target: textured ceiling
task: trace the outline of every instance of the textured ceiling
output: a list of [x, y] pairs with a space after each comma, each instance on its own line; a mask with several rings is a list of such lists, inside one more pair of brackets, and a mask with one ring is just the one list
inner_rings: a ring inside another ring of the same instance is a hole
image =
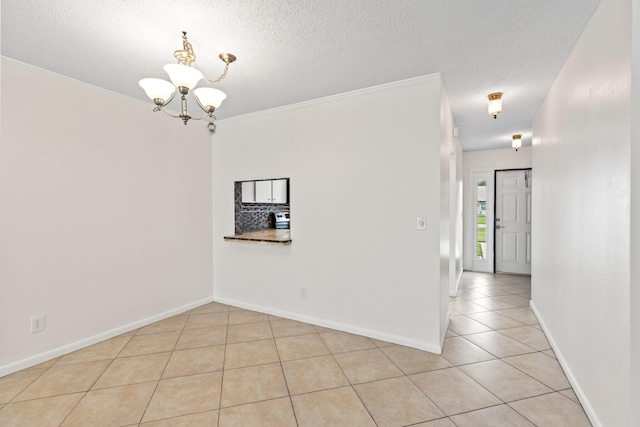
[[[211, 79], [221, 73], [224, 64], [216, 57], [219, 52], [233, 52], [239, 59], [231, 67], [228, 77], [216, 86], [229, 95], [216, 114], [220, 119], [390, 82], [440, 72], [443, 78], [464, 150], [510, 147], [510, 134], [523, 132], [525, 145], [530, 144], [532, 117], [598, 4], [598, 0], [165, 0], [2, 0], [2, 55], [122, 94], [150, 102], [136, 82], [143, 77], [166, 78], [161, 66], [173, 61], [173, 51], [181, 47], [181, 31], [186, 30], [196, 54], [198, 67]], [[486, 112], [486, 95], [494, 91], [504, 92], [502, 112], [495, 121]], [[380, 104], [380, 118], [384, 121], [385, 111], [396, 106]]]

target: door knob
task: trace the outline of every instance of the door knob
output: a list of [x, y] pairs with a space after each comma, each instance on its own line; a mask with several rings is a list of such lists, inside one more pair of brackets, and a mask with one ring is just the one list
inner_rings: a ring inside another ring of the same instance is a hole
[[505, 228], [499, 225], [496, 225], [496, 229]]

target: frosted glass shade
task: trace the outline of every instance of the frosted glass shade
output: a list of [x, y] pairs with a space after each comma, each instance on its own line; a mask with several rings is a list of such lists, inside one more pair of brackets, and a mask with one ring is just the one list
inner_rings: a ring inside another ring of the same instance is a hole
[[502, 100], [500, 99], [496, 99], [498, 100], [493, 100], [489, 102], [488, 108], [488, 112], [489, 114], [494, 116], [500, 113], [502, 109]]
[[171, 83], [165, 80], [154, 78], [146, 78], [139, 81], [139, 85], [143, 88], [146, 94], [150, 99], [154, 100], [159, 99], [163, 101], [162, 104], [166, 103], [167, 101], [171, 99], [176, 89], [176, 87]]
[[488, 95], [489, 104], [488, 102], [488, 113], [495, 118], [502, 110], [502, 93], [498, 92]]
[[517, 151], [522, 145], [522, 139], [521, 141], [522, 135], [518, 134], [512, 136], [512, 148], [516, 149]]
[[203, 77], [203, 74], [198, 70], [189, 66], [178, 64], [166, 64], [163, 68], [169, 76], [173, 84], [178, 87], [186, 87], [191, 91]]
[[217, 89], [209, 87], [202, 87], [194, 90], [194, 94], [199, 102], [205, 109], [206, 111], [209, 107], [218, 108], [226, 97], [227, 97], [225, 93]]

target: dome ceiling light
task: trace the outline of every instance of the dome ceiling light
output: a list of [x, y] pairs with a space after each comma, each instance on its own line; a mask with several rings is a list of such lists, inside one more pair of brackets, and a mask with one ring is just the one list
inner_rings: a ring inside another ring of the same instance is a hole
[[498, 114], [502, 111], [502, 92], [496, 92], [488, 95], [488, 101], [489, 99], [488, 108], [488, 113], [496, 119]]
[[512, 148], [516, 149], [514, 150], [517, 151], [522, 145], [522, 135], [520, 134], [515, 134], [513, 135], [512, 136]]

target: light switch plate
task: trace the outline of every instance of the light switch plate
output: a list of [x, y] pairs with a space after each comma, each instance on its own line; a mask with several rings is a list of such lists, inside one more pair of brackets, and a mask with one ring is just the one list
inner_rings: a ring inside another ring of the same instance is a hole
[[418, 216], [417, 219], [416, 226], [417, 230], [421, 230], [422, 231], [426, 230], [426, 217], [424, 216]]

